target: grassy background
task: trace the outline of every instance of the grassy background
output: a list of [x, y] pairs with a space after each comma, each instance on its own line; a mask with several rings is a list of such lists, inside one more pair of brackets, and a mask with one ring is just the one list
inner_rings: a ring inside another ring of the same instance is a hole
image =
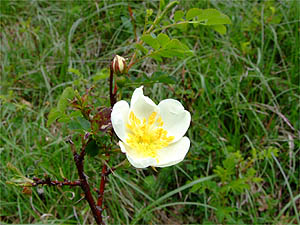
[[[191, 148], [184, 162], [172, 167], [160, 169], [156, 172], [150, 169], [138, 170], [131, 167], [116, 171], [109, 179], [105, 194], [105, 221], [110, 224], [126, 224], [130, 222], [160, 224], [205, 223], [276, 223], [280, 224], [299, 223], [300, 200], [299, 169], [300, 165], [299, 148], [299, 7], [296, 1], [182, 1], [177, 9], [187, 10], [194, 7], [205, 8], [215, 8], [232, 18], [226, 35], [221, 36], [206, 27], [190, 28], [186, 33], [177, 29], [169, 30], [167, 34], [184, 42], [195, 51], [195, 55], [184, 60], [169, 59], [160, 64], [148, 59], [133, 68], [132, 75], [140, 76], [144, 70], [148, 75], [157, 70], [162, 70], [172, 75], [177, 81], [176, 85], [157, 84], [145, 87], [145, 93], [157, 102], [168, 97], [179, 99], [192, 114], [192, 124], [187, 134], [191, 140]], [[40, 187], [32, 189], [32, 195], [23, 194], [21, 188], [5, 184], [14, 175], [6, 166], [9, 161], [29, 177], [48, 175], [54, 179], [78, 179], [70, 148], [64, 141], [69, 134], [66, 127], [58, 123], [46, 128], [47, 115], [64, 88], [70, 85], [79, 77], [67, 71], [69, 67], [78, 69], [86, 79], [92, 82], [92, 77], [101, 69], [107, 67], [114, 54], [130, 57], [133, 47], [134, 38], [126, 1], [1, 1], [0, 13], [1, 39], [1, 125], [0, 146], [1, 158], [0, 189], [1, 193], [0, 216], [1, 223], [93, 223], [93, 218], [79, 188], [58, 187]], [[142, 30], [146, 7], [157, 12], [158, 2], [150, 1], [130, 1], [130, 5], [136, 17], [138, 31]], [[85, 169], [90, 181], [94, 181], [95, 189], [100, 181], [101, 156], [85, 159]], [[97, 104], [108, 105], [106, 80], [96, 81], [95, 95], [99, 99]], [[195, 185], [191, 182], [215, 174], [213, 179]], [[125, 90], [122, 99], [129, 99], [135, 85]], [[120, 154], [110, 162], [112, 166], [123, 160], [125, 156]], [[88, 87], [88, 83], [82, 84], [81, 88]]]

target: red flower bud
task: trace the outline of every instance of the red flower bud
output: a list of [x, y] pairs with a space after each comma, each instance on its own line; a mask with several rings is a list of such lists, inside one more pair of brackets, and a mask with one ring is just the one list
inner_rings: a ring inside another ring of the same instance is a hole
[[113, 71], [117, 74], [122, 74], [126, 72], [127, 68], [125, 60], [126, 59], [118, 55], [116, 55], [113, 60], [112, 63], [112, 67]]

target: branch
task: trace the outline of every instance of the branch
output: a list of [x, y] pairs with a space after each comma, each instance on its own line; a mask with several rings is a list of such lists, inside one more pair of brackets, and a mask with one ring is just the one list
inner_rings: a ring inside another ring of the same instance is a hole
[[111, 107], [113, 107], [113, 106], [116, 102], [116, 85], [115, 87], [114, 94], [113, 91], [113, 72], [114, 74], [113, 69], [111, 64], [110, 69], [110, 81], [109, 79], [110, 86], [110, 90], [109, 95], [110, 93], [110, 99]]
[[[102, 168], [100, 185], [98, 193], [97, 207], [100, 211], [99, 210], [101, 219], [102, 218], [103, 204], [103, 198], [105, 187], [105, 186], [107, 179], [107, 166], [108, 160], [106, 160]], [[110, 103], [112, 108], [116, 102], [117, 87], [115, 83], [114, 91], [113, 88], [113, 78], [114, 72], [111, 64], [110, 69], [110, 81], [109, 79], [110, 90], [109, 95], [110, 93]], [[111, 134], [111, 139], [113, 139], [113, 131]], [[109, 155], [110, 154], [106, 153], [106, 156], [109, 157]]]
[[82, 143], [82, 147], [80, 155], [76, 152], [74, 144], [70, 139], [69, 141], [73, 154], [74, 160], [76, 164], [77, 169], [80, 180], [80, 185], [85, 195], [85, 199], [87, 200], [92, 211], [94, 217], [96, 221], [96, 223], [100, 225], [103, 224], [101, 213], [101, 210], [97, 208], [94, 200], [90, 190], [90, 187], [87, 181], [86, 176], [84, 173], [83, 162], [85, 154], [85, 145], [83, 141]]
[[[129, 72], [129, 70], [136, 62], [135, 57], [136, 59], [136, 51], [135, 51], [131, 58], [129, 65], [128, 65], [127, 69]], [[143, 42], [141, 41], [137, 44], [141, 44]]]
[[128, 3], [128, 9], [131, 19], [133, 26], [134, 34], [136, 43], [137, 41], [138, 43], [138, 40], [136, 30], [136, 26], [135, 21], [131, 7], [130, 7]]
[[55, 186], [79, 186], [81, 185], [80, 180], [72, 181], [70, 181], [66, 179], [63, 180], [65, 181], [52, 180], [48, 177], [44, 179], [40, 179], [40, 178], [35, 177], [33, 178], [34, 182], [33, 184], [32, 182], [32, 186], [42, 185]]
[[105, 162], [102, 169], [101, 176], [101, 180], [100, 184], [99, 193], [97, 204], [97, 206], [101, 209], [102, 209], [103, 203], [103, 198], [105, 186], [107, 179], [107, 161], [105, 161]]

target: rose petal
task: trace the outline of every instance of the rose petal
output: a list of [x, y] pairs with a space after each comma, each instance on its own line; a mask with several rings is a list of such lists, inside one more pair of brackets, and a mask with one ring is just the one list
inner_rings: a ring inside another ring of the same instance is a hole
[[174, 165], [182, 161], [185, 157], [188, 151], [190, 146], [190, 142], [189, 138], [185, 137], [184, 137], [179, 140], [179, 141], [168, 146], [167, 147], [157, 151], [158, 155], [158, 157], [157, 155], [158, 161], [152, 166], [159, 167], [165, 167]]
[[126, 129], [126, 125], [128, 122], [129, 106], [127, 102], [123, 100], [117, 102], [113, 107], [111, 115], [111, 120], [113, 128], [118, 137], [123, 141], [126, 141], [127, 135]]
[[121, 150], [121, 152], [126, 153], [126, 149], [125, 146], [122, 141], [119, 141], [119, 145]]
[[159, 109], [157, 105], [148, 97], [143, 95], [143, 86], [140, 86], [142, 87], [136, 89], [133, 94], [132, 97], [130, 105], [130, 110], [132, 110], [137, 117], [141, 120], [144, 118], [146, 118], [146, 119], [150, 116], [152, 112], [159, 112]]
[[185, 110], [181, 103], [179, 101], [172, 99], [167, 99], [162, 101], [157, 105], [160, 109], [160, 116], [161, 116], [164, 123], [163, 128], [168, 131], [168, 136], [174, 136], [174, 140], [171, 142], [174, 143], [183, 137], [189, 127], [191, 119], [191, 116], [189, 112]]
[[135, 150], [134, 150], [124, 143], [120, 141], [119, 144], [122, 152], [126, 153], [127, 158], [128, 160], [134, 167], [139, 168], [145, 168], [156, 163], [156, 159], [150, 157], [146, 158], [139, 157]]

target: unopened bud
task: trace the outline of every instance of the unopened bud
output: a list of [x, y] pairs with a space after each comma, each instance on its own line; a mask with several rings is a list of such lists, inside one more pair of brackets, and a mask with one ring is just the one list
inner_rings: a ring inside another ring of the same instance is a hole
[[112, 65], [112, 67], [113, 71], [117, 74], [121, 74], [125, 73], [127, 68], [125, 60], [126, 59], [118, 55], [116, 55], [113, 60]]

